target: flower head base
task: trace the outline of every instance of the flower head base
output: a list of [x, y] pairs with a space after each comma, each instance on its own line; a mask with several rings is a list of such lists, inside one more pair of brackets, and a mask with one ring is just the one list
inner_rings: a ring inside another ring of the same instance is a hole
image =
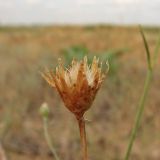
[[105, 75], [102, 71], [102, 62], [100, 66], [99, 64], [99, 60], [95, 56], [92, 63], [89, 67], [87, 61], [87, 57], [83, 57], [85, 58], [79, 62], [74, 60], [73, 59], [70, 67], [65, 69], [64, 68], [61, 60], [59, 60], [59, 64], [54, 74], [52, 71], [46, 70], [46, 72], [42, 73], [43, 78], [53, 87], [57, 89], [65, 105], [71, 112], [75, 114], [78, 120], [82, 117], [85, 112], [85, 111], [89, 109], [95, 97], [95, 96], [101, 85], [101, 84], [105, 77]]

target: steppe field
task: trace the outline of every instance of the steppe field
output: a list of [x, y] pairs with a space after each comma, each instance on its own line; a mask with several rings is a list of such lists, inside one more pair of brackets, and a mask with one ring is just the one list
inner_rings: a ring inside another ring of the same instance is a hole
[[[86, 129], [90, 160], [122, 160], [126, 151], [129, 140], [131, 130], [134, 123], [139, 100], [142, 93], [147, 70], [147, 63], [145, 49], [138, 27], [124, 27], [99, 25], [100, 26], [54, 26], [42, 27], [38, 26], [28, 27], [0, 27], [0, 139], [9, 160], [54, 160], [54, 159], [44, 137], [42, 117], [38, 111], [42, 103], [47, 102], [50, 108], [49, 123], [49, 133], [52, 139], [52, 142], [61, 160], [77, 160], [81, 159], [80, 141], [76, 118], [66, 108], [57, 92], [49, 86], [41, 76], [39, 71], [43, 71], [45, 67], [51, 68], [55, 68], [58, 62], [58, 58], [62, 58], [67, 65], [73, 57], [79, 59], [85, 55], [91, 58], [95, 55], [99, 57], [104, 61], [108, 60], [110, 65], [110, 69], [106, 79], [98, 93], [90, 110], [85, 114], [85, 118], [89, 120], [86, 125]], [[133, 148], [130, 160], [160, 160], [160, 53], [153, 72], [153, 77], [146, 103], [144, 112], [139, 130]], [[151, 53], [153, 59], [153, 54], [160, 31], [160, 28], [154, 28], [144, 27], [144, 31]]]

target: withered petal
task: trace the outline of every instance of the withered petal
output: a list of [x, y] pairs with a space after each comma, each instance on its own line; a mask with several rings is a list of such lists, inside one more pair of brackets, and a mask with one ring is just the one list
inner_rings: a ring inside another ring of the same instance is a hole
[[49, 72], [47, 73], [43, 72], [45, 73], [40, 72], [41, 75], [48, 83], [50, 85], [53, 87], [55, 87], [55, 84], [51, 74]]

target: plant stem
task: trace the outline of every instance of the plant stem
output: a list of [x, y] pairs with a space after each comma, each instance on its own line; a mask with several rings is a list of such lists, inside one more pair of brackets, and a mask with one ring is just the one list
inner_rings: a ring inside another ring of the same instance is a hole
[[80, 119], [78, 119], [79, 128], [81, 141], [82, 151], [83, 156], [83, 160], [88, 160], [87, 145], [86, 136], [85, 125], [85, 121], [83, 117]]
[[52, 144], [48, 131], [48, 118], [44, 117], [43, 119], [43, 123], [44, 131], [45, 138], [50, 149], [56, 160], [60, 160]]
[[133, 128], [129, 142], [129, 143], [125, 157], [125, 160], [128, 160], [130, 155], [134, 140], [135, 140], [138, 129], [140, 125], [140, 123], [144, 109], [145, 104], [144, 106], [144, 104], [148, 93], [151, 80], [152, 76], [152, 70], [150, 70], [152, 69], [148, 70], [147, 76], [145, 82], [143, 93], [141, 97], [139, 105], [137, 114], [136, 115], [135, 126]]
[[160, 48], [160, 38], [158, 39], [154, 53], [154, 56], [153, 63], [151, 63], [151, 58], [149, 49], [147, 41], [143, 32], [143, 30], [141, 26], [139, 27], [140, 31], [144, 44], [147, 56], [148, 68], [147, 76], [145, 82], [142, 96], [141, 97], [140, 102], [138, 108], [137, 114], [136, 115], [135, 124], [132, 130], [131, 135], [128, 146], [126, 154], [124, 160], [128, 160], [131, 153], [132, 147], [135, 140], [138, 129], [140, 125], [140, 120], [141, 122], [142, 115], [144, 111], [144, 106], [149, 89], [150, 86], [153, 73], [153, 69], [157, 59], [159, 50]]
[[160, 36], [159, 34], [159, 38], [158, 38], [156, 46], [154, 52], [153, 63], [153, 67], [156, 63], [158, 58], [158, 55], [160, 47]]

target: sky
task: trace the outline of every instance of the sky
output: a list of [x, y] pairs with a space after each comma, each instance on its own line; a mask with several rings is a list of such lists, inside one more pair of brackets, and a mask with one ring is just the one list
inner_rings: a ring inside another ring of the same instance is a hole
[[28, 25], [33, 24], [93, 24], [97, 23], [124, 24], [137, 24], [152, 25], [156, 25], [160, 26], [160, 0], [0, 0], [0, 24], [10, 24], [15, 25], [19, 24], [24, 25], [24, 24]]

